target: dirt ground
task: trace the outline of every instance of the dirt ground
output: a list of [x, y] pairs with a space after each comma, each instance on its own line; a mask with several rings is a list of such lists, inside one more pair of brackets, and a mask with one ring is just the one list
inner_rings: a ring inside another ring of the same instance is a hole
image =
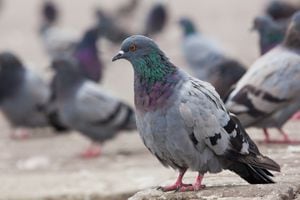
[[[1, 115], [0, 120], [0, 200], [10, 200], [45, 199], [49, 200], [60, 199], [88, 200], [111, 199], [125, 199], [138, 191], [171, 182], [176, 178], [176, 174], [173, 170], [162, 167], [159, 163], [144, 147], [136, 132], [123, 134], [104, 144], [101, 158], [90, 160], [83, 160], [78, 157], [79, 152], [89, 145], [89, 141], [77, 133], [62, 135], [56, 135], [49, 129], [33, 130], [34, 138], [20, 141], [11, 140], [9, 136], [12, 130]], [[248, 66], [258, 57], [257, 34], [249, 32], [253, 17], [260, 13], [266, 1], [258, 0], [245, 1], [237, 0], [191, 0], [187, 1], [177, 0], [168, 0], [168, 4], [171, 17], [166, 32], [154, 38], [171, 59], [177, 66], [185, 66], [180, 50], [181, 31], [176, 23], [180, 16], [189, 16], [193, 18], [201, 31], [220, 42], [229, 55], [239, 59]], [[249, 186], [236, 176], [229, 172], [223, 172], [217, 175], [208, 174], [204, 181], [208, 188], [201, 193], [208, 199], [230, 199], [244, 197], [246, 199], [263, 198], [273, 193], [279, 199], [290, 199], [297, 198], [300, 186], [300, 168], [299, 164], [300, 148], [292, 146], [280, 146], [260, 146], [263, 153], [270, 156], [282, 165], [282, 173], [276, 173], [276, 180], [279, 184], [268, 186]], [[44, 51], [37, 33], [39, 22], [39, 7], [43, 1], [39, 0], [4, 0], [0, 14], [0, 51], [7, 50], [15, 51], [27, 64], [29, 68], [34, 69], [46, 79], [50, 79], [49, 61]], [[132, 83], [133, 77], [131, 66], [125, 61], [111, 63], [111, 58], [117, 51], [119, 47], [110, 45], [105, 41], [101, 41], [99, 45], [106, 64], [104, 87], [128, 102], [132, 105], [133, 95]], [[56, 0], [62, 12], [61, 26], [75, 31], [78, 35], [93, 22], [93, 10], [96, 5], [112, 11], [119, 3], [126, 2], [122, 0], [87, 0], [83, 1], [65, 0]], [[153, 1], [143, 1], [140, 9], [130, 23], [122, 24], [133, 32], [141, 26], [145, 17], [143, 13], [148, 9]], [[300, 138], [298, 132], [300, 128], [299, 122], [289, 122], [285, 128], [294, 137]], [[162, 193], [152, 195], [151, 189], [148, 196], [143, 193], [135, 199], [146, 199], [151, 196], [155, 199], [155, 195], [162, 197]], [[257, 139], [261, 138], [261, 131], [253, 129], [249, 129], [250, 134]], [[193, 181], [195, 173], [187, 173], [187, 180]], [[169, 199], [185, 199], [177, 196], [168, 196]], [[201, 198], [198, 196], [191, 196], [190, 199]], [[274, 132], [275, 138], [278, 133]]]

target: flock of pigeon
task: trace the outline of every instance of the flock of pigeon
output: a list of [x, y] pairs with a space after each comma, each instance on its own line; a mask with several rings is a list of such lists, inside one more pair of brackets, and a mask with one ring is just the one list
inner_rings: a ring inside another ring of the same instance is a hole
[[[186, 62], [193, 72], [192, 77], [170, 61], [166, 55], [150, 37], [160, 33], [165, 27], [169, 15], [166, 3], [158, 2], [152, 7], [142, 29], [133, 34], [127, 32], [118, 24], [118, 19], [128, 15], [138, 8], [139, 0], [131, 0], [128, 4], [118, 9], [117, 16], [100, 9], [95, 12], [97, 20], [95, 24], [84, 32], [81, 39], [77, 41], [71, 36], [56, 27], [59, 12], [56, 5], [51, 1], [46, 1], [43, 7], [43, 21], [40, 33], [47, 51], [52, 60], [51, 67], [55, 73], [50, 84], [46, 83], [33, 72], [27, 69], [19, 58], [11, 52], [0, 52], [0, 108], [13, 127], [22, 128], [43, 127], [52, 126], [58, 133], [70, 130], [76, 130], [91, 139], [93, 145], [81, 154], [85, 157], [94, 157], [100, 154], [100, 144], [112, 138], [122, 130], [138, 130], [145, 145], [154, 156], [165, 166], [171, 167], [179, 171], [179, 177], [173, 185], [160, 187], [162, 191], [194, 191], [204, 188], [202, 181], [205, 172], [217, 173], [225, 169], [231, 170], [251, 184], [264, 184], [273, 183], [271, 171], [280, 171], [280, 166], [273, 160], [261, 154], [258, 148], [248, 135], [245, 128], [250, 127], [258, 127], [264, 129], [265, 142], [272, 143], [298, 144], [300, 142], [291, 139], [281, 128], [292, 116], [299, 119], [300, 101], [300, 11], [300, 7], [283, 1], [271, 1], [265, 10], [264, 14], [254, 19], [253, 28], [258, 31], [260, 38], [259, 44], [261, 55], [248, 69], [236, 60], [225, 53], [216, 43], [199, 32], [190, 18], [182, 17], [178, 22], [183, 31], [182, 50]], [[111, 60], [127, 59], [132, 65], [134, 70], [134, 109], [116, 97], [111, 95], [98, 84], [104, 75], [101, 54], [98, 50], [97, 41], [103, 37], [113, 43], [121, 46], [120, 51]], [[199, 172], [194, 184], [185, 184], [181, 180], [188, 169]], [[283, 136], [282, 140], [270, 139], [267, 129], [276, 127]], [[25, 128], [20, 133], [26, 135]]]

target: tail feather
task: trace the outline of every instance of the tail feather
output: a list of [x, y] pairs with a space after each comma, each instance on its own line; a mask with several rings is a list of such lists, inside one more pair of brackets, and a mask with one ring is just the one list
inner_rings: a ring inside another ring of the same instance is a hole
[[230, 166], [229, 167], [228, 169], [234, 172], [249, 183], [252, 184], [268, 184], [275, 183], [270, 176], [272, 176], [274, 175], [270, 172], [268, 170], [249, 165], [250, 164], [240, 163], [235, 163]]

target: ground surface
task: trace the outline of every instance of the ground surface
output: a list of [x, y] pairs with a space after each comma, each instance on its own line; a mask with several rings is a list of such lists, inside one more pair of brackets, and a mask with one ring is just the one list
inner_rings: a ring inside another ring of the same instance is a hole
[[[173, 170], [163, 168], [153, 156], [145, 149], [136, 132], [122, 135], [105, 144], [101, 158], [92, 160], [82, 160], [77, 157], [78, 153], [89, 144], [88, 140], [76, 133], [64, 135], [54, 135], [50, 129], [35, 130], [33, 139], [22, 141], [15, 141], [8, 138], [11, 130], [2, 116], [0, 122], [0, 200], [48, 199], [46, 200], [63, 199], [85, 200], [114, 199], [125, 199], [138, 191], [160, 185], [171, 183], [176, 178], [176, 174]], [[180, 52], [180, 42], [181, 32], [176, 24], [179, 16], [186, 15], [193, 17], [197, 22], [200, 30], [219, 41], [231, 56], [238, 58], [247, 65], [251, 64], [258, 55], [256, 34], [249, 32], [253, 17], [261, 11], [264, 1], [260, 0], [243, 1], [239, 0], [191, 0], [187, 1], [177, 0], [171, 0], [170, 5], [171, 18], [166, 32], [155, 38], [173, 62], [181, 66], [185, 65]], [[282, 173], [276, 175], [276, 180], [280, 184], [265, 186], [249, 186], [236, 176], [228, 172], [224, 172], [218, 175], [207, 175], [203, 182], [209, 187], [198, 193], [178, 194], [168, 193], [166, 197], [160, 192], [153, 190], [142, 191], [132, 199], [166, 199], [196, 199], [201, 197], [208, 199], [216, 199], [220, 197], [224, 199], [250, 199], [254, 197], [268, 199], [285, 199], [300, 198], [297, 194], [300, 186], [300, 149], [296, 147], [278, 146], [261, 146], [261, 151], [279, 162], [282, 166]], [[42, 0], [5, 0], [0, 13], [0, 50], [12, 50], [22, 57], [30, 67], [48, 79], [51, 75], [48, 69], [49, 62], [40, 42], [37, 32], [39, 21], [38, 11]], [[107, 66], [104, 87], [132, 104], [133, 95], [132, 88], [132, 70], [129, 64], [124, 61], [111, 64], [110, 60], [119, 47], [110, 47], [107, 42], [102, 42], [101, 50]], [[97, 5], [112, 10], [120, 0], [88, 0], [82, 1], [64, 0], [59, 2], [61, 6], [62, 18], [61, 26], [79, 33], [93, 21], [92, 8]], [[142, 24], [144, 18], [143, 13], [149, 6], [150, 1], [145, 1], [140, 12], [135, 16], [136, 23], [129, 23], [130, 27], [135, 28]], [[295, 137], [300, 138], [299, 134], [300, 124], [296, 122], [291, 122], [285, 128]], [[254, 138], [259, 138], [261, 135], [259, 130], [248, 130]], [[193, 181], [195, 173], [187, 173], [186, 181]]]

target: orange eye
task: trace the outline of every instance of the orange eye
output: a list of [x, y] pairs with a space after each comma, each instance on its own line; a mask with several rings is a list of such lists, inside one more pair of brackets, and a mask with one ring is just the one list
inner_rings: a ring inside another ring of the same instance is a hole
[[133, 52], [136, 50], [136, 45], [132, 44], [129, 48], [130, 51]]

